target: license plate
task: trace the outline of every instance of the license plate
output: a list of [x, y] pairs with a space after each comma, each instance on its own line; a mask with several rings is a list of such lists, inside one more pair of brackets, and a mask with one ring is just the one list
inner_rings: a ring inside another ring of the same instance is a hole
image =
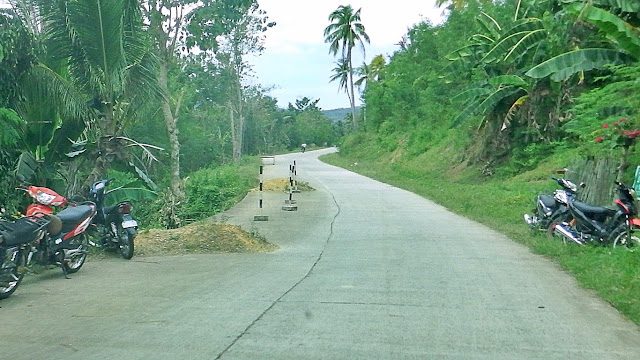
[[138, 225], [136, 221], [134, 220], [127, 220], [122, 222], [122, 228], [126, 228], [137, 227]]

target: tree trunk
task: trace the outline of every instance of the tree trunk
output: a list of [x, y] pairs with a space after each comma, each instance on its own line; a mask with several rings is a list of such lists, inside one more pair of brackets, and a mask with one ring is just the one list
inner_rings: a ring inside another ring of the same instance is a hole
[[[170, 98], [168, 95], [162, 101], [162, 110], [168, 134], [170, 147], [170, 170], [171, 192], [179, 199], [183, 199], [185, 195], [183, 190], [181, 177], [180, 176], [180, 154], [179, 131], [177, 126], [178, 118], [179, 105], [176, 106], [176, 112], [175, 117], [171, 109]], [[162, 60], [159, 67], [158, 78], [159, 84], [166, 94], [169, 94], [168, 85], [168, 65], [166, 60]]]
[[349, 70], [350, 92], [350, 96], [349, 96], [352, 114], [352, 118], [354, 131], [358, 132], [358, 126], [355, 108], [355, 97], [353, 79], [353, 71], [352, 62], [351, 49], [349, 49], [347, 54], [349, 63]]

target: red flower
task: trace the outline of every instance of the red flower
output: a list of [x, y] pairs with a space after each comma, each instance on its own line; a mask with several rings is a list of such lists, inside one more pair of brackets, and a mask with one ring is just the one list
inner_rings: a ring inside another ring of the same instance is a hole
[[640, 134], [640, 129], [638, 130], [632, 131], [626, 130], [622, 132], [623, 134], [624, 135], [630, 138], [635, 138], [639, 136]]
[[602, 127], [605, 129], [609, 127], [609, 123], [605, 123], [605, 125], [604, 123]]
[[619, 124], [619, 122], [614, 122], [613, 124], [614, 126], [618, 126]]
[[596, 143], [599, 143], [605, 140], [604, 139], [603, 137], [596, 137], [595, 140]]
[[618, 121], [619, 123], [627, 121], [626, 120], [626, 118], [623, 118]]

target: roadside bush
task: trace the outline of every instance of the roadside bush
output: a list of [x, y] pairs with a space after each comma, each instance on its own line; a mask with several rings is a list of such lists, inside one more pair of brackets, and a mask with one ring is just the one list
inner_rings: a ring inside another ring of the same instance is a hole
[[229, 208], [244, 197], [251, 187], [255, 186], [258, 166], [256, 157], [253, 161], [247, 159], [238, 165], [234, 164], [224, 165], [214, 168], [207, 168], [201, 169], [193, 173], [187, 178], [185, 186], [186, 201], [180, 209], [180, 218], [184, 221], [188, 222], [203, 219], [225, 210]]

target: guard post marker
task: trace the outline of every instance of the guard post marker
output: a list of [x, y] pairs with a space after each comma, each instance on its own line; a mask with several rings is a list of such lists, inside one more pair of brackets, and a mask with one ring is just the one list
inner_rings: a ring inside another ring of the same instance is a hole
[[297, 167], [296, 162], [294, 159], [293, 168], [293, 192], [296, 193], [300, 193], [300, 191], [298, 188], [297, 171]]
[[297, 211], [297, 208], [296, 201], [292, 199], [293, 187], [293, 167], [294, 166], [290, 165], [289, 170], [290, 170], [289, 177], [289, 192], [288, 190], [289, 195], [287, 200], [285, 200], [285, 204], [282, 208], [282, 210], [287, 211]]
[[263, 198], [262, 194], [263, 190], [263, 166], [261, 165], [259, 169], [259, 215], [255, 215], [254, 217], [254, 221], [268, 221], [268, 217], [267, 215], [263, 215], [262, 211], [263, 207]]

